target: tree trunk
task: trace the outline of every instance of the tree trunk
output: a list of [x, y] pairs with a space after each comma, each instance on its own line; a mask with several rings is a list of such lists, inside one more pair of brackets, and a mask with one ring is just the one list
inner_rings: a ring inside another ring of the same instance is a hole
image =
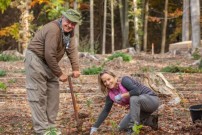
[[[75, 40], [75, 45], [78, 46], [79, 46], [79, 25], [76, 25], [75, 30], [74, 28]], [[78, 4], [75, 0], [74, 5], [74, 9], [76, 9], [77, 11]]]
[[114, 4], [113, 6], [114, 0], [111, 0], [111, 40], [112, 54], [114, 51], [114, 47], [115, 49], [114, 44]]
[[19, 1], [21, 0], [16, 0], [11, 3], [11, 4], [13, 7], [17, 7], [21, 12], [20, 21], [19, 38], [19, 43], [18, 48], [19, 46], [19, 52], [24, 54], [24, 56], [26, 51], [30, 38], [31, 38], [30, 29], [29, 30], [30, 23], [33, 19], [33, 15], [31, 14], [30, 14], [29, 10], [30, 8], [30, 4], [31, 0], [27, 0]]
[[[122, 44], [123, 44], [124, 38], [124, 23], [123, 10], [123, 5], [122, 0], [119, 0], [119, 6], [120, 18], [121, 30]], [[122, 46], [123, 46], [123, 45], [122, 45]]]
[[121, 30], [122, 36], [122, 49], [126, 48], [128, 45], [128, 39], [129, 29], [128, 14], [128, 1], [124, 0], [119, 0], [120, 6], [119, 11], [120, 9], [120, 14], [121, 28], [122, 32]]
[[106, 17], [107, 13], [107, 0], [104, 0], [104, 16], [103, 29], [103, 36], [102, 49], [102, 54], [105, 54], [106, 44], [105, 46], [106, 38], [106, 19], [107, 15]]
[[124, 24], [125, 24], [124, 31], [124, 36], [125, 34], [124, 40], [123, 49], [127, 48], [129, 44], [128, 41], [129, 29], [128, 14], [128, 1], [126, 0], [124, 0], [125, 4], [124, 5], [124, 19], [125, 17], [124, 21], [125, 19]]
[[143, 36], [144, 40], [144, 51], [147, 52], [147, 32], [148, 22], [148, 18], [149, 4], [149, 0], [145, 0], [145, 13], [144, 26], [144, 38]]
[[136, 50], [139, 54], [140, 51], [140, 47], [139, 38], [138, 30], [139, 32], [138, 27], [138, 19], [137, 15], [138, 17], [137, 10], [137, 0], [133, 0], [134, 12], [135, 13], [134, 20], [134, 33], [135, 37], [133, 38], [135, 38]]
[[192, 34], [192, 53], [196, 51], [196, 50], [200, 45], [200, 4], [199, 0], [191, 0], [191, 4], [190, 2], [191, 8], [191, 18]]
[[93, 52], [94, 52], [94, 1], [92, 0], [90, 0], [90, 51]]
[[164, 13], [165, 11], [164, 21], [162, 33], [162, 37], [161, 50], [161, 54], [164, 54], [165, 52], [166, 37], [167, 24], [167, 20], [168, 8], [168, 0], [165, 0], [165, 9]]
[[186, 41], [190, 40], [190, 16], [189, 18], [190, 14], [190, 10], [189, 6], [190, 4], [190, 0], [183, 0], [183, 13], [182, 28], [182, 41]]

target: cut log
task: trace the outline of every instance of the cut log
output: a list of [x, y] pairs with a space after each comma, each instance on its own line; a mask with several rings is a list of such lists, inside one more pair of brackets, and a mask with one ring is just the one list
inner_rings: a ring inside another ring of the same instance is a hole
[[[180, 42], [174, 43], [169, 45], [169, 52], [174, 53], [177, 51], [185, 51], [185, 52], [189, 51], [192, 47], [192, 41], [182, 41], [184, 42]], [[201, 46], [202, 44], [202, 39], [201, 41]]]
[[162, 95], [166, 95], [171, 98], [167, 104], [170, 105], [175, 105], [179, 104], [182, 99], [182, 97], [180, 97], [176, 90], [172, 85], [172, 84], [169, 83], [163, 75], [162, 73], [158, 72], [153, 72], [155, 73], [136, 74], [132, 74], [132, 77], [145, 85], [153, 90], [159, 95], [161, 94]]

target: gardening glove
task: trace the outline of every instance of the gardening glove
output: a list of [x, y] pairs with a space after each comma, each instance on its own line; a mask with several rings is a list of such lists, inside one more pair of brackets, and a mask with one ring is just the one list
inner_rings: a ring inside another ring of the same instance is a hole
[[94, 127], [91, 127], [90, 135], [93, 135], [93, 133], [97, 132], [98, 128]]
[[115, 100], [116, 102], [120, 102], [122, 98], [121, 95], [122, 94], [119, 94], [115, 96]]

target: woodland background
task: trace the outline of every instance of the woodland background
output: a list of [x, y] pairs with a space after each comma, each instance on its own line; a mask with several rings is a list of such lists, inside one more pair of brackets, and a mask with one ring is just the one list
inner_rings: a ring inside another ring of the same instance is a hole
[[80, 51], [85, 51], [93, 53], [100, 53], [104, 54], [113, 52], [113, 51], [130, 47], [134, 47], [138, 51], [142, 51], [146, 52], [151, 51], [153, 43], [156, 54], [157, 53], [163, 53], [168, 52], [169, 44], [184, 41], [194, 40], [194, 48], [200, 46], [201, 30], [200, 24], [202, 23], [201, 11], [202, 3], [200, 0], [147, 0], [130, 0], [132, 1], [124, 0], [63, 0], [0, 0], [0, 51], [15, 49], [22, 53], [33, 36], [36, 30], [45, 24], [57, 18], [61, 17], [60, 11], [69, 8], [74, 8], [79, 10], [83, 17], [83, 21], [82, 25], [76, 28], [77, 43], [79, 47]]

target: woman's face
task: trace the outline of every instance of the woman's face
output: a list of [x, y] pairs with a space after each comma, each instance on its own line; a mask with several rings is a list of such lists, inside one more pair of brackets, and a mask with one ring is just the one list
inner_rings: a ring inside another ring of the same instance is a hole
[[64, 32], [69, 32], [73, 30], [75, 28], [76, 24], [75, 22], [71, 22], [71, 21], [64, 17], [62, 19], [62, 25]]
[[101, 79], [104, 85], [109, 89], [115, 88], [117, 83], [117, 78], [110, 75], [106, 73], [104, 73], [101, 77]]

